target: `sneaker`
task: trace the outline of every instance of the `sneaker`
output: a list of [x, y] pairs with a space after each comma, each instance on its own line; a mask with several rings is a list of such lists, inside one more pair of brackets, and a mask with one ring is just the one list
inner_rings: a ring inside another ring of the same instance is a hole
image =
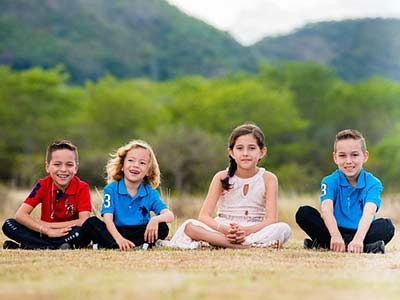
[[68, 243], [64, 243], [60, 245], [59, 248], [61, 250], [68, 250], [72, 249], [72, 246]]
[[19, 249], [21, 248], [19, 244], [11, 240], [6, 240], [3, 244], [3, 249]]
[[313, 240], [306, 238], [308, 239], [305, 239], [303, 245], [305, 250], [306, 249], [317, 249], [321, 247], [317, 240]]
[[385, 244], [383, 240], [380, 240], [373, 243], [365, 244], [364, 247], [364, 252], [367, 253], [379, 253], [384, 254], [385, 252]]

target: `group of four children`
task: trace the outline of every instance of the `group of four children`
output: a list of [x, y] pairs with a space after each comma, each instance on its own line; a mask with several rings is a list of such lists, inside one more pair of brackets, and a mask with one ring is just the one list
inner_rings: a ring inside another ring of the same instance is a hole
[[[278, 180], [274, 174], [256, 165], [267, 153], [264, 134], [256, 124], [246, 123], [235, 128], [230, 136], [228, 145], [229, 167], [217, 173], [213, 179], [197, 220], [191, 219], [184, 222], [177, 230], [170, 241], [164, 241], [170, 231], [167, 224], [174, 220], [174, 215], [161, 199], [157, 189], [160, 182], [160, 170], [152, 148], [144, 141], [134, 140], [118, 149], [110, 158], [106, 166], [107, 184], [104, 189], [101, 213], [103, 220], [91, 215], [90, 187], [76, 176], [79, 166], [77, 148], [70, 142], [65, 140], [52, 143], [47, 149], [45, 167], [48, 176], [38, 181], [27, 198], [17, 211], [14, 219], [6, 219], [2, 228], [5, 235], [11, 239], [4, 242], [3, 249], [57, 249], [86, 248], [91, 242], [101, 248], [127, 250], [155, 244], [186, 249], [196, 249], [205, 244], [218, 247], [230, 248], [269, 247], [279, 248], [291, 237], [290, 225], [278, 221]], [[362, 252], [384, 253], [386, 244], [394, 237], [395, 228], [390, 219], [374, 218], [381, 204], [380, 194], [383, 188], [381, 182], [370, 173], [363, 169], [363, 165], [368, 159], [368, 153], [363, 136], [358, 131], [348, 129], [338, 133], [335, 140], [333, 158], [338, 169], [321, 181], [321, 212], [309, 206], [301, 206], [296, 213], [296, 221], [311, 239], [304, 239], [304, 247], [330, 249], [337, 252]], [[31, 216], [31, 211], [41, 203], [41, 216], [39, 220]], [[217, 211], [213, 219], [215, 207]]]

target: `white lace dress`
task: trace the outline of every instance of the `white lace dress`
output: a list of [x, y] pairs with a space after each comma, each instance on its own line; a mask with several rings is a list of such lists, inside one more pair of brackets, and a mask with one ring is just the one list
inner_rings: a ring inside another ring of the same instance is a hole
[[[224, 191], [219, 198], [217, 205], [217, 215], [214, 220], [220, 224], [238, 223], [242, 226], [248, 226], [263, 222], [266, 210], [265, 203], [265, 185], [263, 177], [265, 172], [265, 168], [259, 168], [257, 174], [250, 178], [241, 178], [234, 176], [229, 180], [233, 187], [228, 191]], [[242, 244], [256, 246], [267, 246], [274, 241], [279, 240], [281, 244], [285, 243], [289, 238], [291, 234], [291, 229], [289, 225], [282, 222], [278, 222], [265, 227], [258, 231], [247, 236]], [[175, 247], [185, 249], [195, 249], [199, 247], [199, 242], [193, 240], [188, 236], [184, 232], [186, 224], [190, 222], [207, 230], [214, 232], [216, 231], [207, 225], [195, 219], [188, 219], [178, 229], [170, 241], [163, 241], [162, 245], [171, 247]]]

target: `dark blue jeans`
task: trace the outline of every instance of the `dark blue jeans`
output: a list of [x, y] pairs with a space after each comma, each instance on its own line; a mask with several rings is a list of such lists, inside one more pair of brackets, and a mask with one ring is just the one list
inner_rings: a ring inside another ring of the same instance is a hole
[[[301, 206], [296, 213], [296, 222], [300, 227], [312, 240], [316, 240], [321, 247], [329, 249], [331, 237], [329, 232], [318, 210], [309, 206]], [[393, 237], [394, 236], [395, 228], [390, 219], [380, 218], [372, 222], [364, 240], [364, 244], [369, 244], [381, 240], [388, 244]], [[339, 227], [339, 230], [346, 245], [348, 245], [353, 239], [356, 233], [356, 230]]]
[[4, 223], [2, 227], [3, 233], [9, 238], [19, 243], [22, 249], [58, 249], [63, 243], [68, 243], [74, 247], [80, 247], [80, 226], [73, 226], [70, 232], [66, 236], [60, 237], [52, 238], [30, 229], [23, 225], [19, 223], [14, 219], [7, 219]]
[[[87, 244], [93, 241], [93, 244], [98, 244], [100, 248], [115, 249], [120, 248], [114, 239], [109, 232], [104, 222], [96, 217], [90, 217], [82, 224], [81, 235], [81, 242]], [[144, 240], [144, 235], [147, 225], [118, 226], [116, 227], [119, 233], [125, 238], [133, 242], [135, 246], [139, 246], [146, 242]], [[158, 224], [158, 239], [164, 239], [168, 236], [169, 230], [168, 225], [164, 222]], [[151, 247], [155, 244], [153, 243], [149, 245]]]

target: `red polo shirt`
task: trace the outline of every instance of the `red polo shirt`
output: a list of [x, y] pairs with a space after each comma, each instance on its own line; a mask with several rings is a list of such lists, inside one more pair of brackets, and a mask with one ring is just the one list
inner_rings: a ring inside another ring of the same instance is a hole
[[48, 222], [59, 222], [75, 220], [79, 218], [79, 212], [88, 211], [90, 212], [92, 208], [89, 185], [81, 180], [76, 176], [73, 177], [69, 185], [64, 193], [60, 190], [57, 187], [50, 176], [48, 176], [39, 180], [24, 203], [25, 203], [35, 208], [41, 202], [41, 220]]

